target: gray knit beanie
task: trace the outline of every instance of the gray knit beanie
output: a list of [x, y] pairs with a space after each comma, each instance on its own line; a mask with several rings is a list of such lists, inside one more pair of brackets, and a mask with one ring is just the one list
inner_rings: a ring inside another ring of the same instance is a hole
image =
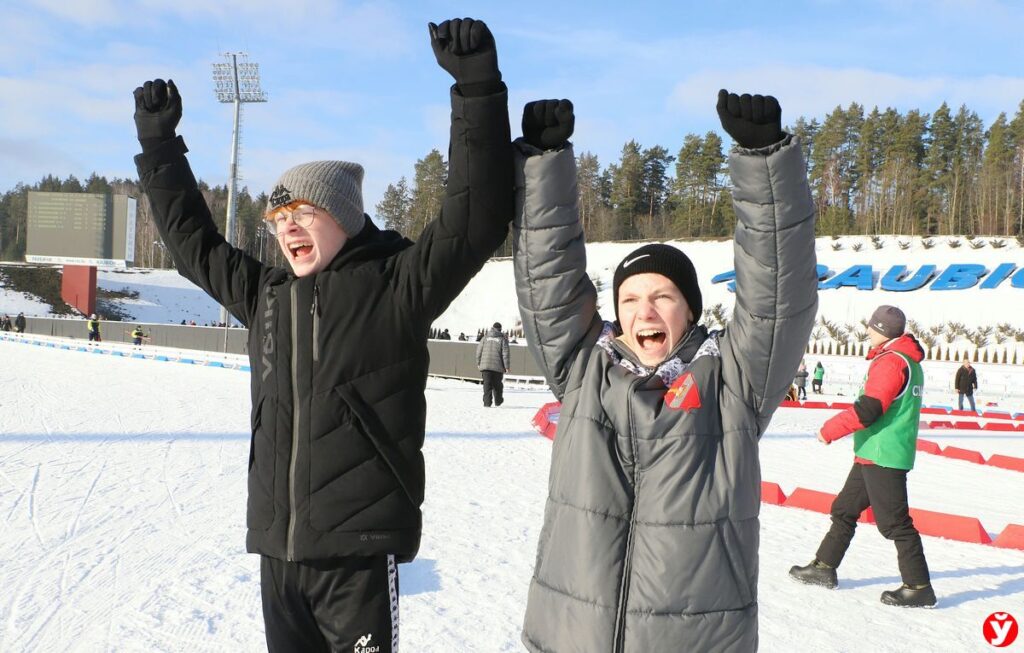
[[268, 202], [267, 213], [298, 200], [304, 200], [329, 212], [334, 219], [350, 238], [355, 237], [365, 225], [361, 187], [364, 171], [362, 165], [344, 161], [316, 161], [295, 166], [284, 172], [275, 185]]

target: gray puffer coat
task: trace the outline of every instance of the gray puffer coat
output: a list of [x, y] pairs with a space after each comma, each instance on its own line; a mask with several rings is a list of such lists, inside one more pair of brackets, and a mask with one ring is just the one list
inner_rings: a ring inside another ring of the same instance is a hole
[[[552, 457], [547, 504], [526, 611], [523, 640], [530, 651], [549, 653], [751, 651], [757, 648], [757, 596], [760, 489], [758, 442], [794, 377], [815, 318], [817, 303], [814, 239], [814, 211], [799, 143], [789, 138], [761, 150], [734, 150], [730, 156], [737, 221], [735, 240], [736, 297], [733, 318], [724, 331], [711, 334], [696, 325], [657, 371], [645, 368], [616, 338], [619, 329], [599, 320], [595, 291], [586, 271], [584, 240], [577, 209], [576, 167], [572, 148], [542, 152], [517, 140], [517, 215], [513, 223], [516, 284], [527, 342], [562, 405]], [[683, 390], [688, 401], [673, 401], [672, 383]]]
[[476, 352], [476, 362], [479, 371], [491, 371], [504, 373], [509, 369], [510, 357], [508, 339], [502, 332], [495, 328], [490, 328], [478, 344]]

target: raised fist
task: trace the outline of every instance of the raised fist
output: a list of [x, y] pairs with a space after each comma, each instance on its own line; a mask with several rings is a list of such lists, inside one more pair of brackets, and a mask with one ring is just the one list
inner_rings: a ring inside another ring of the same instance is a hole
[[752, 95], [748, 94], [738, 95], [721, 89], [718, 96], [717, 111], [723, 127], [742, 148], [762, 148], [781, 141], [785, 136], [781, 128], [781, 109], [777, 100], [772, 96]]
[[524, 140], [535, 147], [544, 150], [558, 149], [565, 145], [573, 133], [575, 120], [572, 102], [566, 99], [558, 100], [551, 99], [531, 102], [525, 105], [522, 122]]
[[492, 83], [501, 82], [501, 74], [498, 68], [496, 48], [492, 34], [484, 22], [470, 18], [459, 19], [444, 20], [440, 25], [428, 23], [432, 49], [440, 66], [453, 76], [457, 85], [462, 86], [469, 84]]
[[139, 140], [144, 144], [157, 143], [174, 138], [176, 127], [182, 117], [182, 102], [176, 86], [172, 80], [165, 82], [161, 79], [156, 79], [136, 88], [134, 94], [136, 108], [134, 115]]

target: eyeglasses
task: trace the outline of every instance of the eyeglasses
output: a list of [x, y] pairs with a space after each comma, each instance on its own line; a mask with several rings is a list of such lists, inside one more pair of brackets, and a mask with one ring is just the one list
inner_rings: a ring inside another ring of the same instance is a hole
[[317, 211], [315, 207], [308, 205], [300, 205], [292, 211], [284, 210], [279, 210], [267, 217], [266, 221], [271, 232], [276, 234], [287, 229], [287, 222], [290, 218], [293, 223], [300, 227], [309, 227], [313, 221]]

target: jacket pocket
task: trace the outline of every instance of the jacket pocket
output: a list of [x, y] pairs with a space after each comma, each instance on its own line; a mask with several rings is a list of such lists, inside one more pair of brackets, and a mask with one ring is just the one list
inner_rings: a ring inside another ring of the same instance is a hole
[[[271, 526], [275, 515], [273, 496], [273, 490], [275, 477], [274, 440], [273, 419], [265, 420], [264, 414], [272, 411], [273, 403], [262, 398], [252, 416], [252, 428], [248, 469], [248, 493], [246, 522], [249, 529], [266, 530]], [[263, 427], [264, 423], [270, 423], [269, 429]]]
[[727, 560], [740, 598], [745, 606], [753, 603], [755, 598], [751, 585], [748, 567], [744, 560], [743, 552], [744, 548], [753, 546], [756, 551], [758, 545], [756, 541], [752, 543], [742, 541], [736, 531], [734, 524], [727, 519], [717, 525], [726, 560]]
[[360, 429], [367, 437], [396, 480], [404, 495], [415, 508], [423, 502], [423, 492], [419, 490], [420, 484], [415, 482], [417, 476], [413, 474], [413, 469], [388, 436], [385, 428], [372, 408], [364, 402], [356, 392], [344, 386], [339, 386], [334, 389], [341, 398], [350, 408]]

